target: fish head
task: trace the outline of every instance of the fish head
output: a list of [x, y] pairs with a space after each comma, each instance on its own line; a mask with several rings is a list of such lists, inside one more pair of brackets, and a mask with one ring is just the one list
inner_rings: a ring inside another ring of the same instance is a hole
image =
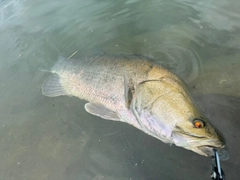
[[168, 78], [164, 78], [157, 80], [147, 81], [140, 83], [136, 86], [136, 94], [131, 105], [132, 110], [142, 130], [148, 134], [157, 138], [166, 143], [171, 143], [184, 148], [195, 152], [201, 155], [210, 157], [213, 156], [213, 148], [224, 148], [224, 142], [222, 138], [215, 129], [202, 114], [198, 109], [191, 98], [185, 85], [180, 80]]
[[175, 124], [175, 128], [172, 132], [172, 138], [174, 142], [177, 146], [183, 147], [204, 156], [210, 157], [214, 156], [214, 154], [213, 149], [217, 149], [224, 148], [225, 144], [223, 139], [216, 130], [207, 120], [207, 119], [202, 116], [198, 116], [194, 118], [191, 116], [188, 120], [187, 122], [179, 123]]

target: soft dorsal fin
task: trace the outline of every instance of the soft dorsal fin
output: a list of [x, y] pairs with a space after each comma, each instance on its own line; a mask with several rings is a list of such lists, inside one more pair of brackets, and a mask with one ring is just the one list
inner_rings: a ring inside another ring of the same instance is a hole
[[117, 113], [107, 108], [103, 105], [98, 103], [86, 103], [84, 107], [87, 112], [96, 116], [98, 116], [104, 119], [111, 120], [120, 121], [120, 119]]

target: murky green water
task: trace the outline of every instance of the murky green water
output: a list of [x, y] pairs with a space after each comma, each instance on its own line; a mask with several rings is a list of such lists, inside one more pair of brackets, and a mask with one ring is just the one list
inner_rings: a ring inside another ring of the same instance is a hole
[[41, 95], [41, 87], [48, 74], [40, 70], [49, 68], [56, 62], [59, 52], [64, 56], [68, 57], [75, 53], [74, 57], [79, 58], [97, 49], [109, 53], [140, 54], [159, 61], [183, 78], [187, 83], [196, 101], [209, 119], [224, 135], [227, 142], [230, 159], [221, 163], [228, 179], [238, 179], [238, 171], [240, 167], [240, 97], [240, 70], [240, 2], [232, 0], [228, 1], [224, 0], [212, 1], [203, 0], [199, 1], [189, 0], [167, 1], [153, 0], [149, 1], [131, 0], [112, 1], [108, 0], [89, 0], [75, 1], [52, 0], [44, 2], [39, 0], [1, 0], [0, 5], [0, 180], [14, 179], [39, 180], [45, 179], [54, 180], [86, 180], [95, 179], [117, 180], [200, 179], [210, 179], [211, 167], [211, 160], [191, 152], [174, 146], [170, 147], [126, 124], [103, 120], [85, 112], [83, 106], [85, 102], [73, 97], [65, 97], [49, 98]]

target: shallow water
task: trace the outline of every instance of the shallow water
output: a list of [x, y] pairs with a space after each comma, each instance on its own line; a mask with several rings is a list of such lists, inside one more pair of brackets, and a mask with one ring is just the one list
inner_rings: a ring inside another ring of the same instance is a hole
[[97, 49], [109, 53], [140, 54], [152, 58], [166, 66], [183, 78], [187, 83], [196, 101], [209, 119], [222, 133], [226, 138], [230, 159], [221, 163], [228, 179], [238, 179], [238, 171], [240, 167], [240, 123], [239, 119], [240, 105], [240, 93], [239, 89], [240, 79], [240, 2], [232, 0], [228, 1], [224, 0], [212, 1], [203, 0], [197, 1], [192, 0], [164, 1], [154, 0], [150, 1], [128, 0], [117, 1], [101, 0], [72, 1], [54, 0], [48, 2], [24, 0], [1, 0], [0, 5], [0, 113], [0, 180], [17, 179], [36, 180], [40, 179], [63, 180], [114, 179], [121, 180], [194, 179], [210, 179], [211, 167], [211, 160], [181, 148], [170, 146], [159, 141], [126, 124], [103, 120], [85, 112], [83, 106], [85, 102], [73, 97], [65, 97], [49, 98], [41, 95], [41, 87], [48, 74], [40, 69], [48, 69], [56, 62], [59, 52], [67, 58], [74, 53], [75, 58], [81, 57]]

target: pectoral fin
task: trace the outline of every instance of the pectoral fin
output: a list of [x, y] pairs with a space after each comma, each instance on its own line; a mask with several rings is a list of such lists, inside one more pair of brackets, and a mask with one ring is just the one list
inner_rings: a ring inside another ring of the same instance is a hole
[[96, 116], [98, 116], [104, 119], [111, 120], [120, 121], [120, 119], [117, 113], [107, 108], [101, 104], [95, 103], [86, 103], [84, 107], [87, 112]]
[[135, 94], [135, 90], [133, 81], [132, 79], [128, 79], [127, 75], [125, 73], [124, 75], [124, 92], [126, 107], [129, 108], [130, 108], [131, 103], [134, 95]]

